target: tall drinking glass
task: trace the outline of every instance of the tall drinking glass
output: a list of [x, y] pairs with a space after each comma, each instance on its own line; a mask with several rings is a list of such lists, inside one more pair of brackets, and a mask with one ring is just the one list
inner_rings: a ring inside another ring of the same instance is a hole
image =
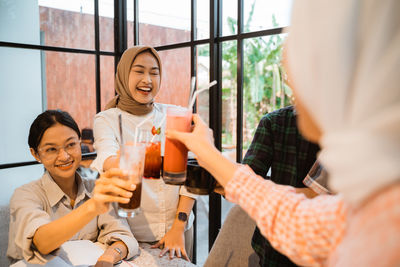
[[216, 184], [216, 182], [209, 172], [203, 168], [199, 165], [196, 159], [188, 159], [187, 170], [187, 177], [185, 182], [185, 186], [188, 192], [199, 195], [207, 195], [213, 192]]
[[162, 164], [161, 149], [160, 130], [153, 127], [152, 131], [145, 129], [140, 129], [139, 138], [139, 143], [145, 144], [146, 148], [144, 168], [144, 178], [149, 179], [160, 179], [161, 169]]
[[131, 142], [128, 142], [121, 147], [120, 164], [120, 169], [124, 170], [128, 173], [125, 179], [129, 179], [130, 181], [136, 185], [136, 189], [132, 192], [133, 194], [129, 202], [130, 203], [118, 203], [118, 215], [122, 217], [134, 217], [140, 210], [141, 195], [143, 171], [144, 171], [145, 151], [146, 148], [144, 144], [135, 144]]
[[[165, 149], [164, 161], [163, 168], [163, 179], [166, 184], [179, 185], [184, 184], [186, 178], [186, 174], [188, 151], [185, 145], [178, 141], [166, 138]], [[192, 113], [189, 109], [181, 107], [174, 106], [167, 108], [166, 129], [169, 130], [175, 130], [185, 132], [190, 132], [191, 121]]]

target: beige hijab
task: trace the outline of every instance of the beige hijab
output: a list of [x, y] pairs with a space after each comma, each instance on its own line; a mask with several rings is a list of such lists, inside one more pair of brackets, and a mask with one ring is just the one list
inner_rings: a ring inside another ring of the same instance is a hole
[[153, 54], [157, 60], [159, 65], [160, 80], [161, 80], [162, 68], [161, 61], [159, 56], [157, 52], [154, 48], [147, 46], [134, 46], [134, 47], [127, 49], [123, 54], [119, 62], [117, 67], [117, 71], [115, 79], [115, 88], [117, 95], [106, 105], [106, 109], [117, 107], [125, 111], [134, 115], [145, 115], [149, 113], [153, 110], [153, 101], [148, 103], [144, 104], [138, 102], [133, 98], [129, 89], [129, 76], [132, 64], [137, 55], [143, 52], [147, 51]]
[[322, 149], [319, 158], [330, 174], [329, 183], [333, 190], [342, 194], [347, 201], [356, 205], [360, 203], [370, 195], [391, 184], [400, 182], [400, 14], [400, 0], [324, 0], [316, 1], [302, 0], [295, 3], [287, 45], [288, 63], [298, 96], [323, 131], [323, 135], [320, 144]]

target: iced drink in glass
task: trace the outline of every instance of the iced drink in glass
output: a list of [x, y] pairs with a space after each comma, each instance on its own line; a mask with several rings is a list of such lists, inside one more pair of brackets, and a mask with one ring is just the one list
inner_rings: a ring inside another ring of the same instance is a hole
[[152, 130], [141, 130], [139, 137], [139, 142], [145, 144], [146, 146], [145, 162], [144, 169], [144, 178], [151, 179], [159, 179], [160, 177], [162, 163], [161, 150], [161, 146], [160, 135], [161, 129], [159, 128], [157, 129], [153, 126]]
[[140, 211], [139, 209], [141, 200], [141, 196], [142, 180], [144, 169], [145, 154], [146, 146], [143, 144], [126, 143], [121, 147], [120, 164], [120, 169], [127, 171], [127, 176], [123, 178], [128, 179], [136, 185], [136, 189], [132, 192], [133, 194], [129, 202], [127, 203], [118, 203], [118, 215], [122, 217], [133, 217]]
[[[180, 185], [184, 184], [186, 178], [186, 174], [187, 162], [188, 151], [185, 145], [180, 142], [176, 140], [171, 140], [166, 137], [165, 147], [165, 151], [163, 169], [163, 179], [166, 184]], [[175, 107], [168, 107], [167, 110], [166, 126], [166, 130], [175, 130], [185, 132], [190, 132], [192, 113], [189, 109], [181, 107], [173, 106]]]
[[160, 177], [162, 161], [161, 154], [161, 145], [160, 141], [156, 141], [158, 142], [151, 142], [147, 144], [146, 151], [145, 161], [144, 174], [144, 178], [159, 179]]

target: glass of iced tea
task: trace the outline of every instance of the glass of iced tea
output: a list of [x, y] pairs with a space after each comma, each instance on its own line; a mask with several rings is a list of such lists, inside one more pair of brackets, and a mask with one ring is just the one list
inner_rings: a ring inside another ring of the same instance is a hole
[[[165, 145], [165, 151], [163, 167], [163, 179], [166, 184], [179, 185], [184, 184], [186, 177], [187, 161], [188, 155], [188, 151], [185, 145], [177, 140], [173, 140], [166, 138]], [[175, 130], [185, 132], [190, 132], [191, 126], [192, 113], [189, 109], [182, 107], [176, 106], [172, 106], [167, 108], [166, 126], [167, 131], [168, 129]]]
[[161, 151], [161, 140], [160, 135], [161, 129], [153, 126], [152, 130], [147, 130], [141, 129], [139, 135], [139, 143], [145, 144], [146, 148], [144, 168], [144, 178], [149, 179], [158, 179], [160, 178], [162, 162]]
[[136, 189], [132, 192], [133, 194], [129, 202], [127, 203], [118, 203], [118, 215], [122, 217], [133, 217], [140, 211], [139, 207], [140, 207], [142, 187], [142, 180], [144, 168], [145, 155], [146, 145], [139, 143], [127, 142], [126, 144], [122, 145], [120, 153], [120, 169], [126, 170], [127, 176], [123, 178], [128, 179], [136, 185]]

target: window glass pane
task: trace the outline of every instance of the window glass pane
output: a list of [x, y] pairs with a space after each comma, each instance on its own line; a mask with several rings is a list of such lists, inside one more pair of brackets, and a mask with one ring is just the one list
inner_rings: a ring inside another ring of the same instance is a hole
[[284, 27], [289, 25], [291, 9], [293, 0], [276, 0], [272, 1], [248, 0], [244, 0], [244, 8], [243, 12], [244, 18], [243, 25], [244, 23], [244, 32], [256, 31], [280, 27]]
[[196, 245], [197, 259], [196, 266], [203, 266], [207, 258], [208, 254], [208, 242], [209, 234], [208, 236], [209, 228], [209, 195], [198, 196], [196, 203], [197, 211], [196, 215], [197, 231], [196, 235], [197, 241]]
[[[0, 90], [0, 112], [4, 115], [0, 117], [0, 123], [5, 127], [0, 144], [1, 149], [0, 162], [5, 163], [33, 161], [34, 159], [29, 151], [28, 142], [29, 127], [33, 121], [43, 110], [59, 108], [68, 111], [76, 120], [80, 128], [92, 126], [93, 117], [95, 113], [94, 56], [90, 55], [32, 50], [0, 47], [0, 79], [2, 83], [2, 90]], [[15, 188], [34, 180], [39, 179], [43, 172], [43, 165], [20, 167], [0, 170], [0, 178], [7, 191], [0, 191], [0, 204], [7, 204]], [[7, 116], [3, 114], [12, 114], [12, 116]], [[24, 62], [22, 68], [20, 62]]]
[[285, 82], [286, 76], [281, 64], [282, 44], [287, 34], [276, 35], [264, 37], [248, 39], [244, 40], [244, 69], [243, 86], [244, 90], [243, 95], [243, 153], [244, 156], [253, 138], [254, 133], [262, 116], [267, 113], [285, 106], [292, 104], [292, 92]]
[[134, 24], [133, 26], [134, 15], [133, 0], [126, 0], [127, 12], [127, 41], [128, 47], [130, 47], [134, 45]]
[[94, 50], [94, 7], [93, 0], [68, 0], [63, 1], [43, 0], [34, 1], [16, 0], [0, 0], [0, 37], [1, 41], [24, 43], [31, 44], [87, 49]]
[[[34, 119], [42, 112], [43, 107], [42, 80], [44, 75], [41, 52], [36, 50], [0, 47], [0, 79], [1, 83], [0, 92], [0, 122], [2, 126], [2, 131], [0, 141], [0, 164], [30, 161], [35, 161], [29, 150], [28, 142], [29, 128]], [[35, 166], [19, 167], [0, 170], [0, 179], [2, 186], [0, 189], [0, 205], [7, 205], [11, 196], [16, 188], [26, 183], [40, 178], [44, 171], [42, 165], [33, 165]]]
[[100, 50], [107, 51], [114, 51], [114, 0], [99, 0], [99, 30], [100, 46]]
[[[208, 225], [209, 217], [209, 196], [199, 196], [196, 201], [197, 205], [197, 213], [196, 217], [197, 223], [197, 266], [203, 266], [207, 258], [208, 254], [208, 239], [209, 223]], [[197, 72], [196, 78], [197, 90], [208, 86], [209, 82], [209, 44], [197, 46], [196, 70]], [[198, 95], [196, 103], [197, 105], [197, 112], [206, 123], [209, 124], [209, 91], [204, 91]]]
[[40, 17], [39, 8], [37, 1], [11, 0], [0, 0], [0, 41], [13, 42], [17, 42], [40, 45]]
[[197, 3], [197, 34], [196, 39], [205, 39], [209, 38], [209, 30], [210, 24], [209, 26], [210, 14], [210, 2], [208, 1], [196, 1]]
[[104, 110], [106, 105], [115, 95], [114, 80], [115, 80], [114, 65], [114, 57], [112, 56], [101, 56], [100, 59], [100, 68], [101, 90], [101, 110]]
[[222, 0], [222, 35], [225, 36], [230, 35], [237, 34], [237, 12], [238, 14], [237, 8], [238, 4], [237, 3], [238, 0]]
[[[196, 65], [197, 73], [196, 77], [197, 81], [197, 89], [201, 89], [206, 87], [209, 83], [209, 77], [210, 71], [209, 73], [210, 66], [209, 68], [210, 63], [209, 52], [209, 44], [205, 45], [201, 45], [197, 46], [197, 67]], [[209, 124], [209, 90], [199, 93], [197, 100], [197, 112], [206, 123]]]
[[156, 102], [178, 105], [183, 106], [187, 106], [190, 90], [190, 83], [191, 79], [190, 74], [190, 48], [183, 48], [179, 49], [175, 49], [171, 50], [159, 51], [159, 53], [162, 63], [162, 77], [160, 90], [156, 98]]
[[[233, 161], [236, 161], [236, 151], [237, 137], [236, 133], [237, 125], [237, 56], [237, 40], [229, 41], [222, 43], [222, 154]], [[233, 204], [221, 197], [221, 223], [222, 225]]]
[[190, 21], [191, 11], [190, 1], [186, 0], [170, 0], [166, 1], [162, 0], [141, 0], [139, 3], [139, 43], [142, 44], [154, 46], [158, 46], [182, 42], [190, 41], [190, 31], [191, 25]]
[[45, 52], [46, 87], [47, 109], [60, 109], [69, 112], [76, 121], [80, 129], [85, 128], [93, 128], [93, 119], [96, 112], [95, 73], [95, 64], [94, 55], [54, 52]]
[[88, 49], [93, 50], [94, 48], [94, 5], [93, 1], [81, 0], [61, 1], [39, 0], [40, 22], [40, 28], [41, 34], [44, 34], [44, 41], [43, 45], [54, 46]]
[[[42, 176], [44, 172], [44, 168], [42, 164], [20, 167], [4, 169], [0, 170], [1, 187], [0, 188], [0, 205], [8, 205], [11, 197], [15, 189], [23, 185], [32, 181], [37, 180]], [[31, 154], [27, 145], [27, 147], [24, 153], [29, 157], [29, 161], [35, 160]], [[28, 127], [33, 122], [34, 118], [29, 122]], [[27, 144], [27, 139], [22, 141]], [[40, 114], [38, 112], [35, 117]], [[20, 156], [19, 160], [23, 159]], [[28, 132], [25, 133], [28, 134]]]
[[0, 141], [0, 163], [7, 163], [27, 161], [35, 160], [30, 154], [27, 140], [30, 126], [37, 115], [41, 113], [43, 108], [42, 97], [42, 76], [45, 72], [42, 69], [42, 61], [41, 52], [36, 50], [0, 47], [0, 79], [1, 83], [0, 88], [0, 123], [2, 130]]
[[237, 122], [236, 118], [237, 114], [236, 109], [237, 111], [237, 40], [222, 43], [222, 148], [223, 154], [232, 160], [236, 162], [236, 132]]
[[[44, 41], [43, 45], [87, 49], [94, 50], [94, 15], [93, 17], [94, 10], [93, 3], [86, 3], [84, 10], [81, 1], [75, 0], [67, 5], [58, 7], [48, 6], [39, 6], [40, 16], [40, 27], [41, 35], [44, 35]], [[57, 1], [53, 1], [55, 4]], [[79, 11], [77, 9], [79, 5]]]
[[222, 226], [230, 210], [235, 204], [227, 200], [223, 197], [221, 197], [221, 224]]

